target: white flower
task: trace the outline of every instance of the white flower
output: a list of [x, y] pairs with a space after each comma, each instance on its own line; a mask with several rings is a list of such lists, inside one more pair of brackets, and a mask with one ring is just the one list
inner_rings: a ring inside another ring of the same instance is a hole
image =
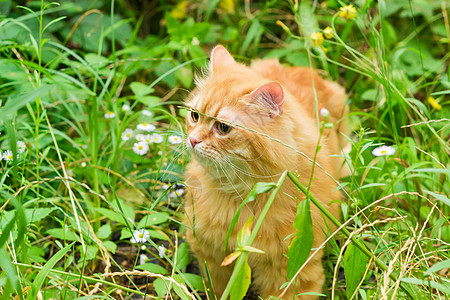
[[143, 122], [143, 123], [137, 125], [137, 129], [138, 129], [149, 132], [152, 131], [153, 131], [157, 128], [154, 125], [146, 123], [147, 122]]
[[108, 119], [111, 119], [115, 117], [115, 113], [110, 111], [108, 111], [108, 112], [104, 114], [104, 117]]
[[132, 136], [133, 134], [133, 130], [129, 128], [128, 128], [126, 129], [125, 129], [121, 136], [121, 138], [124, 142], [125, 141], [129, 140]]
[[148, 144], [149, 144], [153, 143], [153, 139], [152, 135], [148, 134], [144, 136], [144, 141]]
[[161, 155], [164, 153], [162, 151], [158, 151], [158, 155], [162, 156]]
[[17, 141], [16, 148], [17, 146], [17, 151], [18, 153], [22, 153], [26, 150], [26, 146], [24, 142], [22, 141]]
[[145, 254], [141, 254], [139, 260], [139, 264], [141, 264], [141, 265], [145, 263], [147, 263], [145, 262], [149, 259], [148, 258]]
[[81, 165], [81, 167], [84, 167], [82, 168], [86, 167], [87, 163], [86, 165], [86, 162], [82, 162]]
[[191, 43], [193, 45], [199, 45], [200, 43], [199, 39], [197, 37], [193, 37]]
[[184, 189], [178, 189], [174, 191], [169, 194], [169, 197], [173, 198], [180, 197], [184, 194]]
[[165, 184], [161, 186], [161, 189], [166, 190], [170, 187], [166, 184]]
[[157, 133], [153, 133], [155, 134], [152, 134], [153, 139], [153, 143], [157, 143], [158, 144], [163, 142], [164, 140], [163, 136]]
[[372, 153], [375, 156], [383, 156], [394, 155], [396, 151], [393, 147], [384, 145], [379, 147], [378, 147], [373, 150]]
[[326, 108], [322, 108], [321, 107], [320, 114], [323, 118], [328, 118], [330, 114], [328, 110]]
[[158, 247], [158, 254], [162, 259], [164, 255], [165, 254], [165, 250], [166, 250], [164, 246], [165, 245], [161, 245], [159, 246]]
[[177, 189], [176, 191], [175, 189], [175, 194], [178, 196], [182, 196], [184, 193], [184, 189]]
[[137, 154], [142, 155], [144, 155], [148, 152], [149, 148], [148, 144], [145, 143], [145, 142], [136, 142], [138, 143], [134, 143], [133, 147], [133, 151]]
[[11, 150], [6, 150], [3, 154], [3, 159], [7, 161], [12, 161], [13, 159], [13, 154]]
[[143, 134], [137, 134], [135, 137], [137, 141], [141, 142], [145, 141], [145, 137], [147, 137]]
[[131, 243], [140, 244], [145, 243], [150, 237], [149, 231], [145, 229], [140, 229], [134, 231], [133, 235], [130, 240]]
[[152, 115], [153, 117], [153, 113], [150, 111], [146, 110], [142, 110], [142, 114], [145, 116], [151, 117]]
[[122, 111], [126, 111], [124, 112], [129, 111], [130, 111], [131, 107], [127, 104], [123, 104], [122, 107]]
[[182, 137], [174, 135], [172, 135], [168, 137], [168, 141], [172, 144], [179, 144], [183, 142], [183, 141]]
[[82, 149], [86, 149], [89, 147], [85, 144], [79, 144], [79, 145]]

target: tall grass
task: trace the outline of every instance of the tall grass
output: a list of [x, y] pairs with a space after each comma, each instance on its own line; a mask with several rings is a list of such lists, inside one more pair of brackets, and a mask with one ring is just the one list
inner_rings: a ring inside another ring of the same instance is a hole
[[[345, 157], [352, 174], [341, 180], [341, 187], [348, 196], [342, 207], [342, 226], [327, 243], [324, 262], [327, 278], [324, 294], [327, 298], [342, 299], [447, 299], [450, 295], [449, 269], [450, 265], [449, 95], [450, 91], [448, 4], [444, 1], [432, 1], [426, 6], [406, 0], [393, 3], [367, 1], [354, 3], [355, 15], [347, 18], [340, 9], [350, 3], [293, 1], [288, 4], [211, 1], [207, 3], [164, 2], [151, 11], [152, 19], [141, 17], [133, 2], [60, 3], [30, 2], [25, 8], [10, 0], [1, 3], [0, 36], [0, 210], [0, 292], [2, 299], [90, 299], [129, 299], [135, 296], [161, 298], [169, 294], [183, 299], [212, 297], [207, 274], [200, 278], [198, 264], [183, 239], [182, 213], [183, 171], [189, 156], [182, 143], [184, 110], [177, 109], [194, 83], [193, 74], [207, 61], [206, 51], [216, 43], [224, 44], [244, 61], [257, 57], [277, 57], [283, 62], [323, 69], [324, 74], [344, 85], [349, 95], [352, 151]], [[247, 251], [252, 251], [251, 238], [241, 252], [229, 289], [236, 298], [246, 294], [248, 286], [240, 281]], [[381, 145], [393, 147], [395, 154], [375, 157], [372, 150]], [[333, 37], [318, 41], [316, 36], [328, 26], [333, 29]], [[295, 181], [295, 175], [285, 174], [287, 180]], [[310, 205], [315, 205], [314, 195], [310, 195]], [[308, 196], [308, 187], [300, 187]]]

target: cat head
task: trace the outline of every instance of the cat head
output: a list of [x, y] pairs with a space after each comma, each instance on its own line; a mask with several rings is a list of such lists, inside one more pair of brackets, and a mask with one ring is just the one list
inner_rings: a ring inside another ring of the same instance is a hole
[[[271, 81], [262, 77], [253, 70], [237, 62], [224, 47], [219, 45], [212, 52], [209, 68], [208, 75], [203, 78], [196, 80], [197, 86], [186, 104], [191, 109], [187, 114], [186, 126], [188, 135], [187, 144], [199, 162], [205, 165], [218, 165], [222, 167], [233, 167], [260, 174], [272, 173], [269, 166], [277, 155], [279, 144], [256, 132], [275, 137], [280, 136], [282, 128], [286, 128], [284, 113], [285, 92], [280, 83]], [[288, 134], [285, 129], [283, 135]]]

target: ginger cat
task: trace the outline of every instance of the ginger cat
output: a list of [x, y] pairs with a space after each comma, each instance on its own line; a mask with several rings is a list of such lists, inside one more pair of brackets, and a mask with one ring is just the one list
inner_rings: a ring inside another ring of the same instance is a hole
[[[237, 209], [256, 182], [276, 182], [284, 170], [297, 171], [300, 180], [306, 187], [311, 175], [312, 163], [303, 156], [278, 142], [244, 128], [249, 128], [278, 139], [313, 158], [319, 138], [319, 130], [317, 126], [313, 84], [317, 95], [317, 111], [324, 107], [330, 112], [329, 121], [335, 123], [347, 114], [346, 97], [343, 89], [335, 83], [323, 79], [309, 68], [284, 67], [274, 60], [261, 60], [253, 62], [250, 67], [237, 63], [225, 48], [219, 45], [212, 52], [209, 74], [206, 78], [198, 79], [197, 86], [186, 103], [191, 110], [187, 116], [187, 146], [193, 155], [186, 172], [186, 182], [190, 190], [184, 202], [186, 214], [185, 222], [188, 227], [187, 240], [202, 266], [207, 263], [216, 297], [221, 297], [231, 275], [233, 266], [221, 267], [222, 259], [237, 248], [236, 239], [238, 232], [250, 216], [258, 217], [268, 198], [268, 194], [259, 195], [257, 199], [245, 206], [228, 242], [227, 254], [223, 252], [225, 238], [232, 219]], [[296, 197], [304, 198], [287, 178], [270, 209], [252, 246], [262, 250], [264, 254], [250, 253], [248, 259], [252, 272], [251, 289], [264, 299], [281, 294], [280, 288], [287, 280], [287, 252], [294, 230], [293, 223], [296, 213]], [[347, 141], [340, 132], [347, 133], [346, 122], [342, 121], [332, 129], [325, 131], [316, 161], [337, 180], [341, 174], [342, 159], [330, 156], [341, 152]], [[336, 189], [336, 183], [316, 165], [310, 191], [331, 212], [339, 218], [339, 200], [343, 197]], [[296, 295], [307, 292], [321, 292], [324, 281], [324, 274], [321, 260], [322, 252], [318, 252], [297, 277]], [[314, 230], [314, 249], [325, 240], [325, 233], [334, 228], [331, 223], [325, 224], [322, 214], [311, 203], [311, 213]], [[292, 286], [282, 299], [317, 299], [312, 295], [295, 296]], [[226, 124], [216, 119], [231, 122]]]

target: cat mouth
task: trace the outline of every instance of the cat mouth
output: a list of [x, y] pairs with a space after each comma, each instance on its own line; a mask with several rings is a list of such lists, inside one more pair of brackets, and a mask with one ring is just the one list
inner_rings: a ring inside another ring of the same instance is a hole
[[216, 151], [208, 149], [204, 149], [198, 146], [194, 148], [193, 147], [189, 147], [192, 153], [198, 157], [201, 158], [206, 158], [207, 160], [216, 162], [219, 160], [220, 156]]

